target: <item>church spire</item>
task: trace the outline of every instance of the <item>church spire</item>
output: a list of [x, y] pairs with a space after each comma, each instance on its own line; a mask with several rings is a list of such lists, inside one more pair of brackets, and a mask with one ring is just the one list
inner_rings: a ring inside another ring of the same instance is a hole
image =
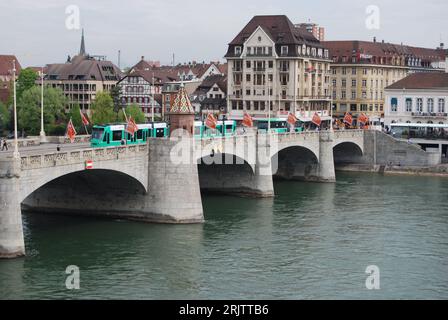
[[84, 34], [84, 29], [82, 29], [82, 34], [81, 45], [79, 55], [84, 56], [86, 55], [85, 45]]

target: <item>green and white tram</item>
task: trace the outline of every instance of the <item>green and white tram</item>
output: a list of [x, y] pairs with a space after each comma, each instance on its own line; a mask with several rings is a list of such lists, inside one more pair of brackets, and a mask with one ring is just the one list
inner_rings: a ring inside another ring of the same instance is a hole
[[[263, 119], [257, 120], [257, 125], [258, 131], [263, 133], [267, 133], [269, 129], [269, 123], [270, 121], [270, 126], [271, 132], [280, 134], [287, 133], [291, 132], [290, 128], [290, 124], [288, 123], [286, 119], [273, 118], [271, 119]], [[294, 131], [297, 132], [302, 132], [303, 130], [303, 126], [302, 122], [298, 121], [295, 126]]]
[[111, 147], [125, 145], [130, 145], [145, 144], [149, 138], [162, 138], [168, 136], [168, 127], [166, 123], [151, 123], [147, 124], [137, 124], [139, 130], [133, 135], [126, 132], [126, 124], [115, 124], [99, 126], [94, 126], [91, 138], [91, 147], [94, 148]]
[[198, 139], [204, 138], [221, 137], [225, 137], [232, 136], [235, 134], [237, 126], [236, 121], [217, 121], [217, 129], [211, 129], [205, 126], [204, 122], [200, 121], [195, 121], [194, 133], [194, 137]]

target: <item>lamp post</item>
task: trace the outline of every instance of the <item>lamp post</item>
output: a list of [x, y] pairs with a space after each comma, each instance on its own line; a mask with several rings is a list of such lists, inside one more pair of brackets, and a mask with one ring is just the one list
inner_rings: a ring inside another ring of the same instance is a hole
[[47, 141], [45, 132], [44, 127], [44, 99], [44, 73], [43, 68], [42, 66], [41, 75], [41, 124], [40, 139], [41, 143], [46, 143]]
[[14, 151], [13, 155], [15, 159], [19, 159], [20, 157], [18, 146], [18, 142], [17, 121], [17, 107], [16, 86], [16, 69], [15, 60], [13, 60], [13, 92], [14, 112]]

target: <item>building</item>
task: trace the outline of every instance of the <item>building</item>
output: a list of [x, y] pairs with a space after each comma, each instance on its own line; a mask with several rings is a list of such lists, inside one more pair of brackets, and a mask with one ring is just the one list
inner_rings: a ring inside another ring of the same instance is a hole
[[219, 118], [227, 117], [227, 77], [220, 75], [214, 75], [206, 78], [198, 88], [192, 95], [191, 101], [195, 111], [196, 115], [200, 118], [206, 117], [209, 113], [213, 113], [215, 115]]
[[164, 83], [175, 80], [175, 78], [170, 78], [170, 76], [162, 72], [147, 70], [139, 70], [137, 69], [126, 76], [117, 84], [120, 88], [122, 105], [127, 106], [134, 104], [136, 104], [140, 106], [147, 119], [152, 119], [153, 112], [151, 108], [154, 108], [154, 116], [158, 118], [162, 118], [162, 106], [156, 97], [162, 95], [162, 90]]
[[[69, 57], [66, 63], [60, 64], [50, 64], [45, 67], [44, 71], [45, 75], [44, 80], [44, 84], [60, 88], [69, 100], [68, 110], [75, 105], [79, 105], [84, 112], [88, 111], [98, 92], [105, 91], [109, 91], [118, 83], [122, 76], [121, 70], [110, 61], [106, 61], [105, 57], [95, 56], [91, 56], [87, 54], [85, 49], [84, 32], [82, 33], [81, 46], [79, 54], [73, 57]], [[38, 81], [39, 86], [41, 81]]]
[[313, 23], [299, 23], [301, 24], [296, 24], [296, 27], [305, 29], [307, 31], [313, 34], [314, 37], [320, 41], [325, 41], [325, 28], [318, 25], [319, 24]]
[[331, 67], [332, 74], [331, 79], [331, 90], [334, 115], [342, 118], [346, 112], [352, 113], [355, 117], [363, 113], [369, 115], [372, 120], [378, 120], [384, 117], [385, 88], [406, 77], [409, 73], [424, 72], [443, 72], [441, 62], [446, 60], [444, 50], [421, 48], [378, 42], [374, 38], [374, 42], [358, 41], [328, 41], [323, 43], [329, 50], [333, 63]]
[[433, 124], [443, 124], [448, 125], [448, 72], [444, 73], [415, 73], [387, 87], [386, 90], [385, 125], [389, 126], [393, 123], [410, 123]]
[[242, 120], [245, 111], [249, 113], [256, 119], [271, 117], [286, 118], [290, 112], [294, 114], [303, 121], [310, 121], [316, 112], [320, 113], [324, 120], [330, 120], [331, 100], [329, 89], [330, 67], [329, 53], [315, 37], [304, 29], [295, 27], [286, 16], [255, 16], [241, 31], [229, 45], [226, 57], [228, 64], [228, 107], [230, 119]]
[[13, 61], [15, 61], [16, 67], [16, 73], [18, 77], [22, 68], [17, 58], [13, 55], [0, 55], [0, 102], [6, 103], [10, 95], [10, 85], [13, 78], [12, 70], [13, 68]]

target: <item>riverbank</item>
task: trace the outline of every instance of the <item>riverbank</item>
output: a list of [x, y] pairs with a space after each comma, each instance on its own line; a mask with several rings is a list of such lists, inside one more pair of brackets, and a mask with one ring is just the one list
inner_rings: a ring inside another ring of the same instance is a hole
[[448, 165], [446, 164], [435, 166], [430, 167], [418, 166], [386, 166], [378, 165], [352, 164], [347, 164], [343, 165], [336, 165], [336, 171], [345, 172], [362, 172], [379, 173], [387, 175], [402, 175], [421, 176], [448, 177]]

